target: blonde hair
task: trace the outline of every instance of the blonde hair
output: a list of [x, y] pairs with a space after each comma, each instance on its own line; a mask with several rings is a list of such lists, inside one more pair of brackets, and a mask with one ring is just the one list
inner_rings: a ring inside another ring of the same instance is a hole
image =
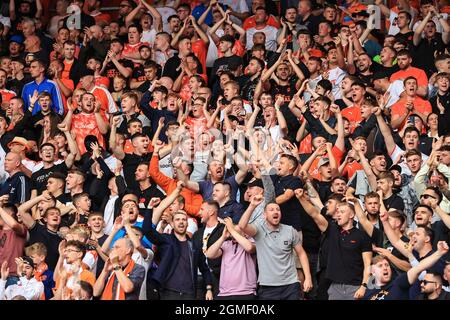
[[90, 232], [86, 227], [79, 225], [77, 225], [69, 230], [68, 234], [66, 236], [69, 234], [73, 235], [77, 235], [82, 238], [86, 241], [88, 240], [90, 236]]
[[29, 257], [35, 254], [40, 255], [47, 256], [47, 250], [46, 246], [42, 243], [38, 242], [39, 243], [35, 243], [25, 248], [25, 255]]

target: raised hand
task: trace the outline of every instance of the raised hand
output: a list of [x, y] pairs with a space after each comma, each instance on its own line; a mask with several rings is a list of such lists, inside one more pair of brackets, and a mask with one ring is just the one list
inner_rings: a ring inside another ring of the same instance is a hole
[[34, 105], [37, 101], [39, 96], [39, 94], [37, 90], [34, 90], [32, 97], [31, 95], [28, 96], [29, 98], [30, 105]]
[[158, 197], [153, 197], [155, 198], [151, 198], [150, 202], [149, 200], [148, 208], [154, 208], [159, 205], [159, 204], [161, 201], [162, 200]]
[[251, 201], [251, 205], [255, 207], [256, 207], [260, 204], [261, 204], [263, 200], [263, 196], [261, 195], [255, 195], [252, 199]]
[[2, 262], [0, 273], [1, 271], [1, 279], [5, 281], [6, 281], [9, 275], [9, 270], [8, 263], [5, 259], [5, 261], [3, 261], [3, 264]]

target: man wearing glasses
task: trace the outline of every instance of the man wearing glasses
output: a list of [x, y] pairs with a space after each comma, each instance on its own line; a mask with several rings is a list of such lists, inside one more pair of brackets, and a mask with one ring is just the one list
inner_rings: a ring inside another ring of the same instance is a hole
[[437, 273], [428, 272], [424, 277], [424, 279], [420, 281], [421, 289], [421, 295], [418, 299], [429, 300], [450, 300], [450, 293], [445, 291], [442, 286], [443, 280], [441, 274]]

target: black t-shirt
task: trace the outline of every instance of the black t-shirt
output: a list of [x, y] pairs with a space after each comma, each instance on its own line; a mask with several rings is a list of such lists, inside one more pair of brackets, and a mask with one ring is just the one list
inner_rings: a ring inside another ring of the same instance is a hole
[[253, 101], [254, 93], [256, 87], [260, 79], [260, 77], [258, 77], [252, 80], [250, 76], [242, 76], [237, 79], [241, 89], [241, 97], [245, 100], [249, 101]]
[[28, 245], [31, 245], [38, 242], [42, 243], [46, 246], [47, 250], [47, 255], [45, 260], [50, 270], [55, 270], [56, 265], [59, 257], [59, 252], [58, 250], [59, 244], [62, 239], [58, 234], [49, 230], [43, 225], [37, 222], [36, 222], [34, 226], [30, 229], [29, 228], [30, 237]]
[[408, 43], [409, 47], [411, 47], [413, 43], [413, 39], [414, 33], [413, 31], [410, 31], [406, 33], [400, 33], [400, 32], [395, 35], [396, 42], [397, 41], [402, 41]]
[[318, 192], [319, 194], [320, 199], [324, 204], [328, 199], [331, 194], [332, 194], [331, 189], [331, 181], [321, 181], [314, 179], [314, 186]]
[[[281, 213], [281, 219], [280, 223], [292, 226], [297, 230], [301, 230], [301, 221], [300, 214], [305, 211], [297, 199], [294, 195], [292, 198], [280, 205]], [[273, 175], [271, 177], [274, 184], [276, 197], [277, 197], [285, 193], [285, 191], [289, 189], [293, 191], [299, 188], [303, 188], [303, 184], [299, 177], [291, 175], [286, 176], [282, 177], [281, 176]]]
[[443, 53], [446, 47], [446, 46], [442, 40], [442, 36], [440, 33], [436, 33], [434, 37], [430, 40], [425, 39], [427, 38], [422, 38], [418, 46], [413, 46], [413, 54], [414, 56], [413, 61], [413, 65], [418, 68], [423, 69], [426, 73], [429, 78], [433, 73], [437, 71], [435, 66], [433, 57], [435, 56], [435, 52], [439, 53]]
[[383, 199], [383, 202], [387, 210], [391, 209], [391, 208], [403, 211], [404, 209], [404, 203], [402, 198], [395, 194], [394, 194], [389, 197], [390, 198]]
[[363, 300], [409, 300], [409, 290], [411, 286], [408, 280], [407, 273], [403, 273], [387, 284], [380, 288], [370, 289], [367, 290]]
[[67, 175], [68, 170], [67, 166], [65, 162], [63, 162], [59, 164], [46, 169], [44, 168], [41, 169], [32, 174], [31, 178], [32, 182], [32, 190], [37, 190], [39, 196], [46, 188], [47, 178], [55, 172], [59, 172], [64, 174]]
[[[110, 62], [106, 65], [105, 70], [105, 75], [110, 81], [110, 88], [109, 86], [110, 91], [114, 91], [113, 79], [116, 76], [121, 74], [113, 62]], [[134, 68], [134, 64], [131, 60], [125, 59], [121, 59], [117, 61], [125, 68], [130, 68], [132, 71]]]
[[377, 63], [373, 63], [371, 67], [371, 71], [375, 73], [378, 72], [385, 72], [389, 77], [396, 72], [400, 70], [397, 64], [391, 67], [386, 67], [382, 65]]
[[145, 81], [147, 80], [144, 69], [144, 66], [141, 64], [137, 64], [139, 65], [135, 65], [132, 74], [131, 79], [138, 81], [138, 82]]
[[328, 254], [328, 261], [326, 277], [336, 283], [340, 283], [357, 286], [361, 285], [363, 277], [364, 267], [363, 257], [362, 256], [363, 252], [372, 252], [372, 245], [369, 237], [365, 232], [354, 227], [348, 231], [344, 230], [336, 224], [332, 222], [330, 222], [326, 231], [328, 238], [329, 251]]
[[242, 66], [243, 64], [243, 58], [236, 55], [231, 55], [233, 56], [225, 57], [225, 56], [217, 59], [214, 63], [213, 66], [211, 73], [211, 84], [213, 84], [218, 78], [218, 74], [225, 71], [231, 71], [232, 68], [229, 68], [232, 66], [235, 70], [237, 65], [238, 66]]
[[124, 159], [122, 160], [125, 180], [128, 187], [129, 188], [136, 191], [140, 190], [138, 182], [135, 179], [135, 173], [136, 169], [140, 163], [149, 163], [152, 155], [151, 153], [143, 154], [145, 155], [140, 156], [134, 153], [126, 153]]
[[150, 187], [142, 191], [139, 190], [139, 203], [143, 203], [146, 208], [151, 198], [156, 197], [160, 198], [161, 200], [164, 198], [164, 194], [154, 185], [151, 185]]

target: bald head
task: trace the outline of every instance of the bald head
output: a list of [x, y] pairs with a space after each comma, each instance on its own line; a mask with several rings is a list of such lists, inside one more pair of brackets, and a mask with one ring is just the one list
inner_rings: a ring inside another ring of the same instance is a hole
[[40, 50], [41, 42], [40, 38], [39, 37], [35, 35], [30, 35], [32, 36], [27, 37], [24, 42], [26, 52], [35, 52]]
[[10, 152], [6, 155], [5, 159], [5, 163], [4, 168], [5, 166], [5, 171], [9, 173], [11, 175], [10, 176], [19, 171], [20, 171], [21, 161], [21, 156], [18, 154], [14, 152]]

